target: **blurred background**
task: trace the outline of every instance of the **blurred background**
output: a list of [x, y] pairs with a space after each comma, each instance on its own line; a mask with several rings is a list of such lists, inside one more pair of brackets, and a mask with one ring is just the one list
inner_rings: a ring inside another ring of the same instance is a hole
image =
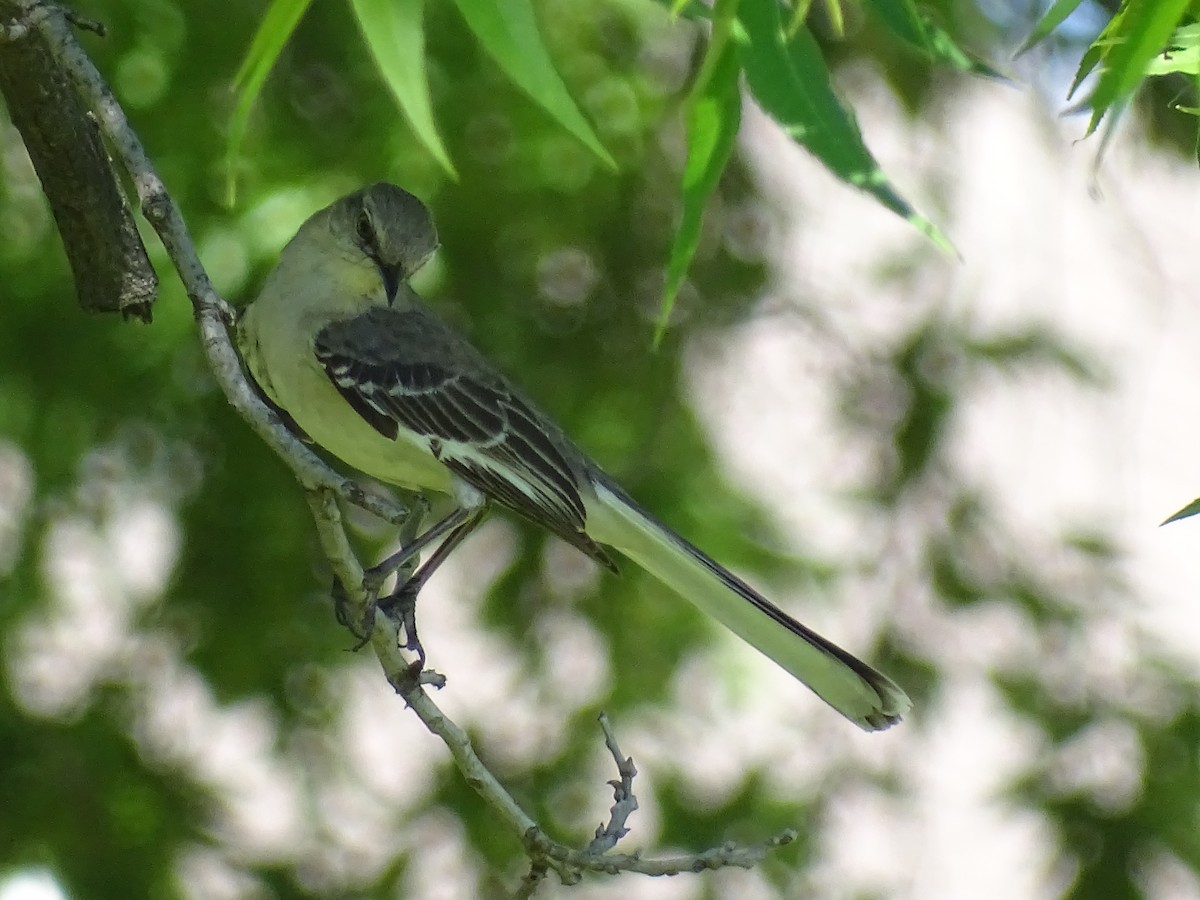
[[[1011, 83], [936, 70], [898, 50], [850, 8], [842, 42], [812, 23], [872, 150], [895, 182], [955, 243], [957, 258], [833, 178], [762, 116], [749, 109], [662, 348], [650, 346], [676, 220], [684, 142], [679, 106], [697, 59], [700, 28], [649, 3], [540, 1], [540, 24], [569, 87], [621, 169], [614, 175], [519, 92], [479, 50], [452, 4], [426, 6], [434, 113], [460, 178], [451, 182], [398, 116], [344, 4], [312, 4], [251, 116], [234, 208], [224, 206], [223, 158], [233, 76], [264, 10], [262, 3], [193, 4], [130, 0], [79, 5], [110, 28], [108, 38], [84, 37], [181, 207], [216, 286], [235, 302], [251, 298], [281, 246], [310, 212], [367, 181], [392, 179], [426, 199], [444, 244], [417, 287], [531, 394], [642, 503], [814, 627], [895, 677], [916, 702], [904, 724], [883, 734], [861, 734], [802, 687], [627, 563], [616, 579], [570, 548], [504, 515], [495, 515], [430, 583], [421, 603], [422, 641], [450, 685], [436, 697], [521, 802], [555, 837], [582, 845], [608, 812], [614, 771], [594, 719], [604, 709], [640, 772], [627, 850], [687, 851], [799, 829], [799, 839], [754, 868], [664, 879], [588, 877], [570, 896], [648, 898], [1200, 898], [1199, 525], [1156, 525], [1196, 495], [1200, 316], [1193, 301], [1198, 188], [1193, 121], [1167, 107], [1178, 86], [1158, 79], [1125, 116], [1102, 161], [1063, 101], [1080, 56], [1112, 11], [1085, 2], [1053, 39], [1013, 62], [1041, 6], [945, 0], [925, 5], [961, 42], [1014, 78]], [[188, 303], [153, 235], [146, 242], [164, 283], [152, 326], [81, 314], [49, 212], [18, 135], [5, 121], [0, 141], [0, 900], [121, 897], [256, 898], [307, 896], [465, 898], [502, 895], [525, 872], [520, 847], [462, 781], [444, 749], [390, 691], [375, 662], [334, 622], [325, 570], [303, 495], [286, 469], [227, 406], [203, 362]], [[369, 555], [387, 550], [390, 531], [361, 514], [355, 528]]]

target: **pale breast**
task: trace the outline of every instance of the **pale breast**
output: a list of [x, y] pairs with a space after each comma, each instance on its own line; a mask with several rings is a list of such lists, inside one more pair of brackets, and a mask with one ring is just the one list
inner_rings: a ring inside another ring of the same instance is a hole
[[314, 355], [308, 328], [298, 327], [295, 322], [273, 321], [281, 310], [273, 304], [254, 303], [239, 328], [239, 343], [252, 374], [275, 404], [286, 410], [311, 439], [348, 465], [382, 481], [412, 489], [451, 492], [452, 473], [432, 456], [427, 440], [401, 427], [395, 441], [381, 434], [356, 413], [335, 387]]

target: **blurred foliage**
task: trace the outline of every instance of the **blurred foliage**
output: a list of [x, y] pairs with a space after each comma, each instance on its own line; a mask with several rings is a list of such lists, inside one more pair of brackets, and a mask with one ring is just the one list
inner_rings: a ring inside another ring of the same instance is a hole
[[[682, 277], [694, 254], [700, 219], [728, 158], [741, 116], [741, 105], [728, 89], [744, 71], [749, 92], [768, 115], [844, 182], [866, 191], [948, 250], [951, 245], [935, 224], [914, 210], [895, 189], [866, 146], [854, 116], [833, 92], [824, 58], [807, 26], [810, 0], [795, 2], [788, 24], [777, 0], [718, 0], [712, 6], [677, 0], [671, 12], [711, 22], [709, 39], [686, 101], [688, 158], [682, 189], [683, 220], [674, 240], [656, 340], [662, 338]], [[1200, 86], [1200, 33], [1189, 0], [1157, 0], [1149, 3], [1125, 2], [1081, 57], [1068, 99], [1096, 69], [1100, 73], [1084, 104], [1092, 110], [1089, 135], [1108, 114], [1111, 127], [1147, 76], [1183, 74]], [[615, 162], [575, 104], [542, 39], [530, 0], [455, 0], [472, 35], [512, 82], [608, 167]], [[422, 37], [423, 0], [355, 0], [352, 6], [369, 51], [420, 143], [451, 177], [457, 176], [433, 117]], [[235, 80], [239, 98], [228, 134], [229, 196], [234, 197], [236, 161], [253, 103], [310, 0], [272, 0]], [[1002, 74], [962, 48], [958, 39], [910, 0], [864, 0], [861, 7], [900, 43], [929, 62], [998, 79]], [[1038, 20], [1019, 52], [1026, 52], [1053, 34], [1081, 5], [1082, 0], [1056, 0]], [[839, 0], [828, 0], [824, 9], [832, 32], [843, 38], [846, 20]], [[1199, 115], [1199, 98], [1190, 105], [1174, 100], [1174, 110]], [[1197, 153], [1200, 158], [1200, 130], [1197, 126]]]
[[[873, 194], [884, 206], [911, 222], [944, 249], [950, 246], [937, 227], [898, 194], [865, 145], [854, 118], [834, 93], [821, 52], [804, 23], [806, 7], [797, 6], [786, 30], [776, 0], [722, 0], [709, 7], [684, 1], [672, 9], [712, 24], [702, 61], [686, 99], [688, 159], [682, 189], [683, 221], [674, 240], [656, 340], [662, 339], [681, 280], [695, 253], [700, 219], [727, 161], [740, 121], [739, 93], [733, 90], [744, 70], [751, 95], [782, 128], [848, 184]], [[455, 0], [468, 29], [505, 75], [566, 131], [611, 169], [615, 161], [576, 106], [543, 41], [530, 0]], [[423, 0], [355, 0], [352, 6], [369, 51], [420, 143], [452, 178], [457, 176], [433, 118], [421, 35]], [[236, 162], [254, 101], [309, 0], [273, 0], [237, 75], [238, 101], [228, 137], [229, 197], [235, 196]], [[997, 74], [962, 51], [949, 34], [929, 21], [911, 3], [868, 3], [867, 7], [899, 38], [931, 61], [982, 74]], [[603, 104], [590, 112], [609, 122], [614, 110]], [[832, 0], [827, 8], [841, 30], [840, 7]], [[643, 18], [652, 17], [649, 9], [637, 12]]]
[[[489, 892], [520, 873], [521, 852], [414, 722], [385, 758], [403, 771], [433, 753], [433, 776], [405, 804], [364, 810], [357, 843], [328, 829], [356, 763], [340, 717], [366, 693], [345, 633], [335, 626], [308, 510], [290, 474], [229, 410], [204, 367], [183, 291], [167, 276], [152, 328], [81, 316], [69, 301], [69, 277], [35, 178], [10, 127], [1, 134], [0, 265], [5, 327], [0, 330], [0, 634], [4, 637], [0, 724], [0, 872], [45, 868], [75, 897], [425, 895], [411, 883], [423, 855], [460, 837], [470, 855], [444, 863], [466, 896], [475, 877]], [[673, 21], [664, 5], [539, 0], [534, 9], [549, 56], [602, 153], [512, 69], [531, 59], [487, 41], [483, 2], [423, 5], [424, 60], [390, 58], [372, 23], [402, 7], [367, 2], [192, 5], [163, 0], [93, 0], [81, 11], [108, 24], [107, 39], [85, 38], [179, 203], [218, 287], [232, 299], [251, 296], [278, 249], [311, 210], [370, 180], [392, 179], [428, 200], [444, 244], [422, 288], [647, 506], [723, 560], [763, 581], [833, 592], [856, 575], [848, 561], [783, 552], [770, 518], [717, 476], [712, 451], [688, 405], [679, 352], [693, 337], [719, 334], [758, 315], [767, 271], [763, 248], [735, 239], [731, 211], [762, 202], [737, 157], [720, 173], [735, 113], [725, 55], [703, 81], [705, 9]], [[1015, 783], [1009, 799], [1049, 818], [1074, 898], [1141, 897], [1144, 867], [1164, 858], [1200, 872], [1196, 826], [1198, 720], [1194, 693], [1147, 708], [1069, 661], [1089, 658], [1115, 605], [1128, 597], [1104, 533], [1064, 533], [1053, 547], [1035, 547], [1006, 523], [1002, 505], [955, 465], [947, 446], [968, 388], [978, 379], [1041, 372], [1094, 383], [1105, 375], [1085, 352], [1037, 326], [984, 334], [934, 313], [848, 368], [839, 389], [843, 427], [878, 450], [858, 503], [918, 548], [908, 578], [929, 590], [933, 615], [952, 622], [998, 608], [1033, 629], [1043, 665], [986, 673], [1014, 714], [1040, 729], [1039, 767]], [[596, 578], [543, 535], [511, 520], [500, 532], [515, 541], [474, 617], [530, 690], [562, 718], [527, 758], [490, 732], [474, 734], [520, 801], [556, 830], [583, 839], [599, 780], [584, 769], [599, 752], [594, 713], [603, 706], [616, 722], [664, 717], [712, 629], [684, 604], [656, 602], [657, 588], [628, 564], [622, 578]], [[832, 93], [825, 69], [870, 59], [914, 117], [1028, 33], [1077, 60], [1096, 35], [1037, 29], [1040, 7], [956, 2], [813, 5], [806, 29], [780, 39], [788, 17], [766, 0], [741, 0], [742, 25], [754, 43], [738, 45], [751, 94], [839, 175], [854, 182], [873, 166], [853, 116]], [[638, 789], [655, 797], [661, 845], [696, 850], [731, 837], [752, 840], [800, 823], [802, 838], [761, 869], [782, 896], [796, 896], [798, 874], [820, 853], [819, 827], [840, 789], [865, 782], [896, 793], [888, 775], [845, 760], [808, 794], [782, 795], [765, 770], [739, 772], [733, 790], [707, 798], [681, 773], [655, 771]], [[1164, 18], [1130, 10], [1106, 31], [1093, 98], [1097, 115], [1122, 104], [1161, 55]], [[933, 704], [945, 675], [936, 651], [902, 610], [880, 611], [877, 654], [922, 707]], [[237, 800], [272, 782], [272, 766], [299, 768], [299, 798], [280, 791], [277, 802], [312, 827], [308, 844], [246, 842]], [[1101, 729], [1119, 733], [1140, 754], [1144, 783], [1116, 800], [1070, 775], [1066, 761]], [[610, 673], [597, 690], [572, 703], [554, 667], [580, 616]], [[682, 272], [690, 260], [662, 347], [648, 350], [664, 290]], [[1150, 653], [1141, 676], [1156, 688], [1184, 680]], [[818, 94], [806, 107], [771, 80], [778, 71]], [[1176, 120], [1150, 119], [1155, 134], [1187, 150]], [[390, 535], [364, 519], [360, 539], [380, 550]], [[1146, 39], [1128, 49], [1112, 35], [1135, 26]], [[230, 164], [239, 184], [236, 207], [225, 208]], [[892, 189], [873, 173], [864, 186], [882, 196]], [[817, 319], [821, 297], [795, 303]], [[829, 129], [808, 130], [814, 108]], [[700, 138], [720, 146], [701, 159]], [[147, 240], [162, 274], [166, 257]]]

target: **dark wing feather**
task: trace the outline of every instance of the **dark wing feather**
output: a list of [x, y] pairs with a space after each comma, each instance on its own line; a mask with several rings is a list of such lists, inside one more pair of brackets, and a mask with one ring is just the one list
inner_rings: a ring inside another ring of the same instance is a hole
[[363, 367], [346, 358], [331, 357], [327, 360], [322, 360], [327, 374], [341, 395], [362, 418], [382, 435], [390, 440], [395, 440], [398, 434], [398, 424], [374, 400], [375, 390], [368, 386], [369, 382], [364, 381]]
[[463, 339], [421, 307], [402, 309], [375, 309], [350, 320], [328, 324], [317, 336], [313, 350], [333, 384], [359, 415], [384, 436], [395, 440], [399, 426], [431, 439], [432, 450], [444, 465], [491, 498], [556, 533], [608, 568], [616, 569], [609, 555], [584, 533], [586, 512], [580, 489], [590, 465], [558, 428], [518, 393]]

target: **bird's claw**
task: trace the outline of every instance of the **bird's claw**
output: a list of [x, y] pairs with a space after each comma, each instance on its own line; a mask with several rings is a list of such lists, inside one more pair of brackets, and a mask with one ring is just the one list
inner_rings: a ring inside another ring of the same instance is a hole
[[425, 666], [426, 655], [417, 632], [415, 610], [419, 587], [412, 578], [391, 594], [369, 603], [361, 619], [355, 616], [344, 587], [339, 580], [334, 579], [331, 591], [333, 599], [336, 620], [356, 638], [357, 642], [351, 649], [356, 652], [369, 643], [374, 632], [376, 616], [380, 611], [395, 625], [400, 639], [399, 647], [418, 655], [411, 666], [414, 675], [419, 674]]
[[333, 599], [336, 622], [348, 629], [358, 642], [351, 648], [351, 652], [356, 652], [364, 647], [370, 640], [374, 630], [376, 607], [375, 603], [369, 604], [363, 616], [356, 620], [345, 589], [339, 579], [335, 578], [332, 585], [331, 591]]
[[418, 592], [417, 587], [410, 579], [389, 596], [379, 599], [374, 605], [394, 623], [401, 638], [400, 646], [407, 651], [417, 654], [417, 659], [409, 666], [415, 676], [425, 667], [426, 655], [417, 632], [415, 611]]

